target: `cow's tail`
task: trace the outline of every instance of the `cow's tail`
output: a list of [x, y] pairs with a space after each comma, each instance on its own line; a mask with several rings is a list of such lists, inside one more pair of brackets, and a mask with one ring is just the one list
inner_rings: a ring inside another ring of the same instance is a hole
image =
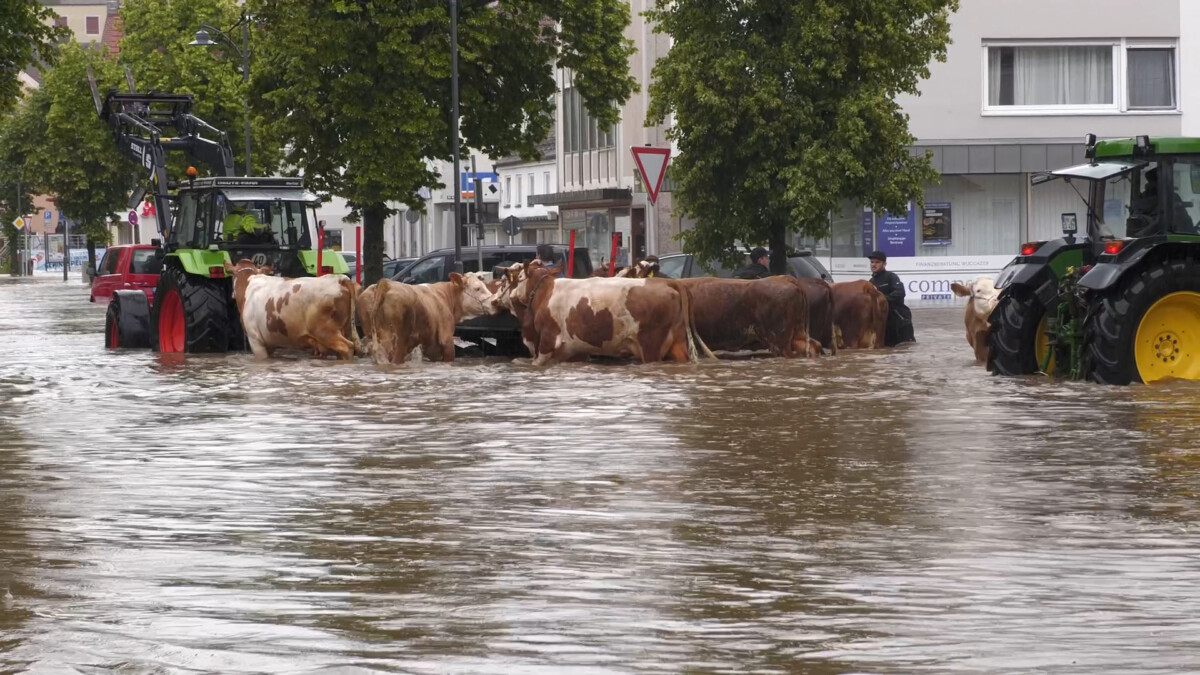
[[695, 329], [695, 321], [692, 309], [692, 300], [691, 289], [681, 284], [676, 287], [682, 296], [687, 344], [689, 359], [694, 362], [699, 361], [698, 352], [702, 353], [706, 358], [717, 359], [716, 355], [711, 351]]
[[356, 310], [357, 296], [360, 289], [359, 285], [353, 280], [349, 278], [344, 278], [340, 280], [340, 285], [345, 289], [349, 291], [350, 300], [348, 326], [348, 338], [352, 343], [355, 356], [358, 356], [361, 352], [361, 346], [356, 325], [357, 315]]

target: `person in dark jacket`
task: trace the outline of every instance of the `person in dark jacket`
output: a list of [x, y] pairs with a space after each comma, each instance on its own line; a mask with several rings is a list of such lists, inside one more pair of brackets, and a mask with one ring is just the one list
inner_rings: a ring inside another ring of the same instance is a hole
[[887, 255], [881, 251], [874, 251], [868, 257], [872, 274], [871, 282], [887, 299], [889, 306], [885, 338], [885, 345], [890, 347], [905, 342], [915, 342], [911, 312], [904, 303], [905, 293], [903, 284], [896, 274], [886, 270]]
[[769, 268], [769, 253], [764, 247], [755, 247], [750, 254], [751, 263], [737, 270], [733, 273], [733, 278], [748, 279], [758, 279], [765, 278], [770, 275]]

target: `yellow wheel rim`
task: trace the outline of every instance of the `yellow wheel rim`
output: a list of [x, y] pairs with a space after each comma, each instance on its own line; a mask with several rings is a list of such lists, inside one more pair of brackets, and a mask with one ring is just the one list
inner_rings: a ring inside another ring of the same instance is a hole
[[[1034, 347], [1036, 363], [1036, 367], [1040, 369], [1048, 351], [1050, 350], [1049, 343], [1049, 338], [1046, 333], [1048, 320], [1048, 311], [1040, 320], [1037, 326]], [[1054, 371], [1055, 363], [1052, 355], [1044, 372], [1051, 375]]]
[[1146, 312], [1138, 325], [1133, 348], [1135, 362], [1140, 378], [1144, 383], [1166, 378], [1200, 379], [1200, 293], [1183, 291], [1167, 294], [1155, 302]]

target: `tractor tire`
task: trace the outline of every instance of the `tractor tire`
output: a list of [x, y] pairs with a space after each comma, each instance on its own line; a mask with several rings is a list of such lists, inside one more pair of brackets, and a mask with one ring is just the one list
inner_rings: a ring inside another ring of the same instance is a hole
[[155, 350], [164, 353], [220, 353], [229, 351], [231, 326], [229, 306], [232, 302], [226, 281], [206, 279], [188, 274], [175, 263], [165, 266], [159, 278], [151, 320], [155, 338], [152, 343]]
[[149, 348], [151, 344], [150, 315], [150, 305], [144, 293], [140, 291], [131, 291], [119, 290], [114, 292], [107, 308], [105, 320], [105, 347], [110, 349], [119, 348]]
[[988, 334], [989, 350], [987, 369], [996, 375], [1015, 376], [1032, 374], [1040, 371], [1039, 344], [1044, 345], [1044, 341], [1039, 343], [1039, 332], [1043, 330], [1046, 311], [1030, 288], [1017, 288], [1003, 296], [992, 312], [993, 320]]
[[1131, 271], [1113, 287], [1092, 302], [1085, 324], [1084, 374], [1090, 379], [1101, 384], [1127, 385], [1133, 382], [1151, 382], [1162, 378], [1200, 379], [1200, 267], [1183, 260], [1163, 260], [1140, 270]]

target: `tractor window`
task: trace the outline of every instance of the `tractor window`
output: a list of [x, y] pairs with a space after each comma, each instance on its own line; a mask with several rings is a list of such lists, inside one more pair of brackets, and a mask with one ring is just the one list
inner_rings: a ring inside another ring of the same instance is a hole
[[222, 197], [218, 200], [217, 218], [221, 225], [222, 238], [232, 244], [267, 246], [298, 246], [305, 242], [308, 227], [305, 203], [300, 201], [285, 201], [280, 199], [248, 200], [230, 200]]
[[176, 245], [186, 248], [193, 247], [189, 244], [193, 241], [198, 216], [197, 203], [197, 195], [193, 193], [180, 195], [179, 209], [175, 215], [175, 225], [171, 234], [171, 238]]
[[1173, 162], [1173, 187], [1170, 231], [1178, 233], [1197, 234], [1197, 225], [1200, 221], [1200, 159], [1180, 161]]
[[[1135, 203], [1135, 197], [1143, 192], [1135, 188], [1140, 181], [1140, 175], [1136, 171], [1119, 175], [1100, 184], [1100, 204], [1096, 209], [1096, 215], [1100, 218], [1099, 229], [1101, 238], [1123, 237], [1127, 235], [1127, 224], [1133, 211], [1141, 204], [1149, 203], [1148, 199]], [[1140, 227], [1145, 228], [1145, 221], [1136, 221], [1143, 223]], [[1139, 226], [1134, 226], [1133, 231], [1138, 231]]]

